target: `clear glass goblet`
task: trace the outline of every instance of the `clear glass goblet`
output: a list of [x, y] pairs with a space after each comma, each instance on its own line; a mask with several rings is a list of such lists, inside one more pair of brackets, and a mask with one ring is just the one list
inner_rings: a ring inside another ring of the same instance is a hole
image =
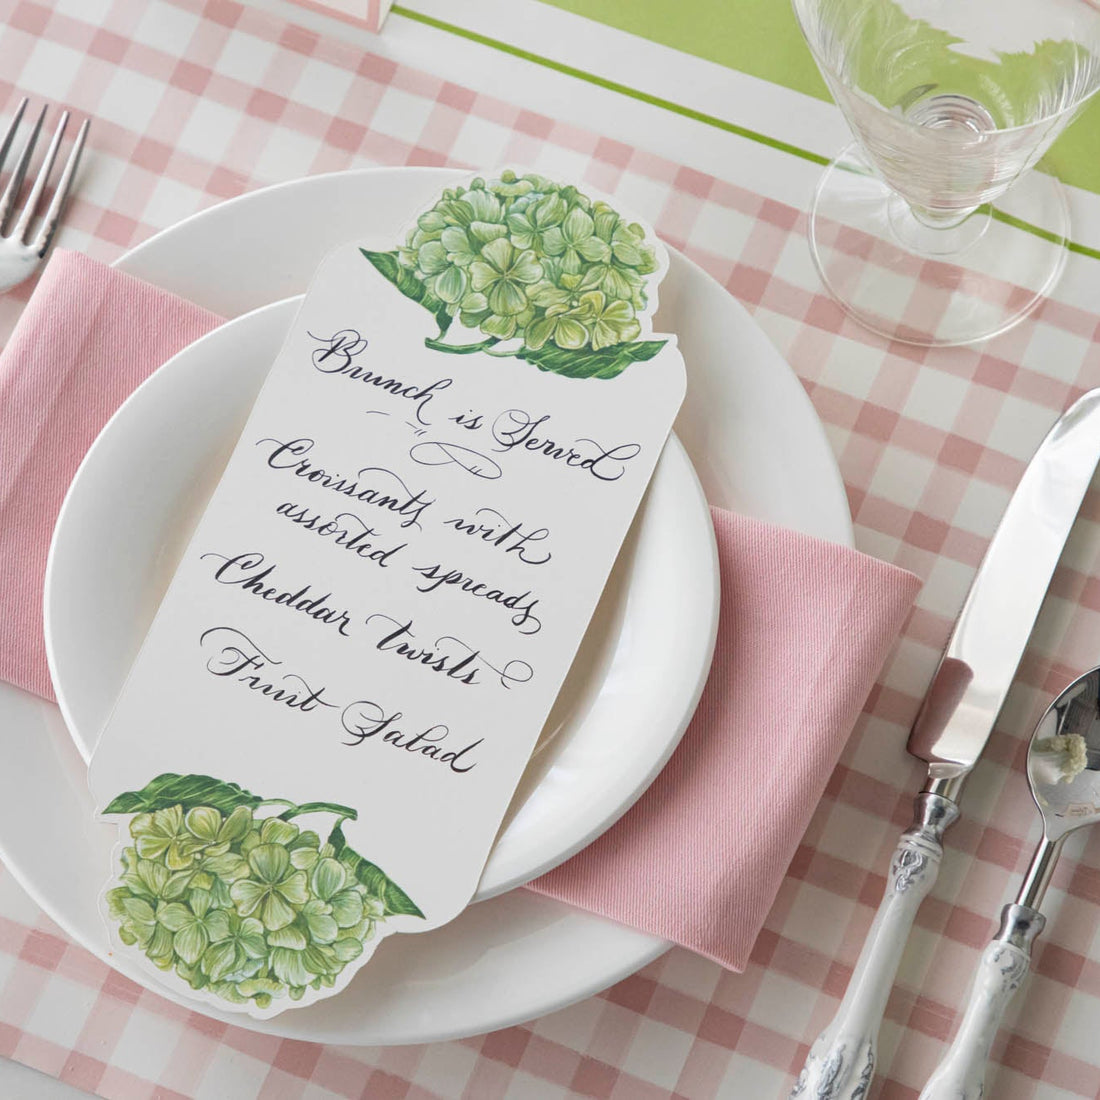
[[809, 223], [813, 258], [827, 288], [849, 313], [872, 329], [891, 338], [922, 345], [964, 344], [995, 335], [1020, 320], [1051, 290], [1063, 269], [1069, 238], [1069, 212], [1064, 188], [1051, 174], [1029, 172], [1100, 84], [1100, 0], [791, 0], [815, 60], [856, 139], [825, 171], [816, 193]]

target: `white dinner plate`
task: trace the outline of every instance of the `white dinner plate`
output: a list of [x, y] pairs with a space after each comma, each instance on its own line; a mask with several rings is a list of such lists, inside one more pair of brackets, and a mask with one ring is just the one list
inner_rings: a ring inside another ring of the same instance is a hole
[[[288, 299], [237, 318], [192, 344], [155, 372], [119, 409], [90, 449], [68, 491], [53, 537], [45, 584], [46, 645], [57, 700], [78, 748], [87, 760], [249, 411], [295, 317], [301, 299]], [[681, 444], [673, 436], [663, 451], [646, 494], [567, 679], [515, 794], [482, 876], [476, 899], [483, 900], [529, 881], [590, 843], [631, 805], [669, 758], [693, 713], [709, 669], [717, 626], [718, 578], [713, 529], [705, 498]]]
[[[402, 950], [395, 936], [340, 997], [259, 1024], [266, 1032], [320, 1042], [372, 1044], [427, 1042], [504, 1027], [562, 1007], [611, 984], [659, 955], [669, 944], [519, 889], [470, 908], [447, 927], [415, 938], [415, 951]], [[842, 483], [822, 428], [797, 378], [741, 306], [695, 265], [673, 252], [655, 327], [678, 333], [688, 368], [688, 397], [676, 427], [711, 502], [850, 546], [851, 530]], [[303, 292], [317, 263], [335, 245], [401, 224], [455, 177], [443, 169], [394, 169], [319, 176], [259, 191], [210, 209], [156, 236], [120, 260], [118, 267], [230, 317]], [[101, 886], [102, 864], [63, 858], [88, 838], [97, 849], [114, 826], [93, 824], [84, 764], [55, 706], [0, 684], [0, 758], [19, 761], [20, 766], [0, 769], [0, 856], [42, 908], [72, 937], [94, 950], [104, 935], [94, 908], [73, 907], [73, 898], [92, 898]]]

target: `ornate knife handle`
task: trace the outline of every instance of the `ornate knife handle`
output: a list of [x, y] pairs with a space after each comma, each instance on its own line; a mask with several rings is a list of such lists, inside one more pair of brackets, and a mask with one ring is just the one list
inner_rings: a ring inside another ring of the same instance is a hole
[[981, 1100], [988, 1057], [1005, 1010], [1029, 970], [1031, 945], [1045, 923], [1045, 919], [1037, 910], [1018, 904], [1004, 906], [999, 933], [985, 948], [974, 981], [966, 1011], [950, 1049], [920, 1095], [920, 1100]]
[[866, 1096], [874, 1073], [877, 1035], [916, 911], [936, 880], [943, 852], [941, 840], [944, 831], [959, 817], [957, 804], [939, 795], [923, 792], [916, 799], [913, 825], [902, 835], [893, 857], [885, 893], [835, 1018], [816, 1040], [790, 1096], [791, 1100], [859, 1100]]

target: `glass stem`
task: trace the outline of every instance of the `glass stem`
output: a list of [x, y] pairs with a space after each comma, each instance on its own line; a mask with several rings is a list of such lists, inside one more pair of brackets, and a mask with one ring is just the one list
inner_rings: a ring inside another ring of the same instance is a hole
[[954, 228], [962, 224], [978, 207], [972, 207], [965, 210], [939, 211], [929, 208], [912, 205], [908, 208], [916, 220], [926, 227], [933, 230], [945, 230]]
[[945, 211], [913, 206], [894, 192], [887, 200], [889, 224], [897, 242], [910, 253], [933, 258], [950, 257], [960, 255], [973, 245], [984, 235], [989, 223], [989, 207], [978, 207], [960, 211]]

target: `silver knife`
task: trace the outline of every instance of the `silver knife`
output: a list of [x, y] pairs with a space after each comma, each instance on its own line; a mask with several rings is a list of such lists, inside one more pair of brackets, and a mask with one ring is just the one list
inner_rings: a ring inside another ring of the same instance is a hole
[[983, 751], [1009, 689], [1082, 500], [1100, 459], [1100, 388], [1081, 397], [1052, 427], [1024, 472], [978, 570], [910, 734], [906, 749], [928, 765], [928, 779], [916, 799], [913, 825], [902, 835], [892, 860], [886, 890], [836, 1016], [816, 1040], [790, 1096], [792, 1100], [857, 1100], [866, 1096], [874, 1073], [877, 1034], [916, 910], [935, 882], [943, 853], [942, 834], [959, 816], [958, 801], [966, 779]]

